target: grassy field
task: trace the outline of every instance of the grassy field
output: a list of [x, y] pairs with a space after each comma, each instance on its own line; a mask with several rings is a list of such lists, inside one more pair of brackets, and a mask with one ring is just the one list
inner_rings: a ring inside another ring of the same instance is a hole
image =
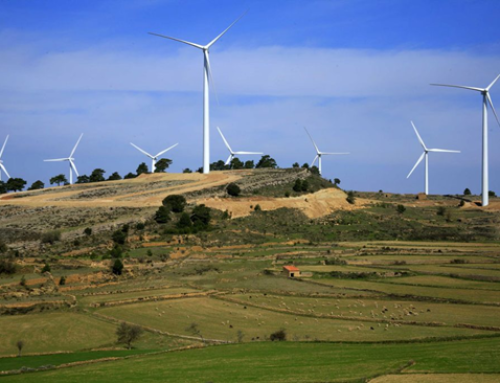
[[[421, 343], [401, 345], [397, 344], [343, 344], [339, 343], [261, 342], [250, 344], [214, 346], [201, 349], [135, 358], [111, 363], [105, 363], [2, 378], [7, 382], [84, 382], [89, 383], [108, 382], [110, 378], [122, 382], [192, 382], [196, 381], [231, 382], [337, 382], [374, 377], [380, 375], [393, 374], [406, 367], [404, 371], [412, 373], [469, 374], [487, 373], [500, 374], [500, 368], [497, 357], [500, 352], [500, 341], [496, 338], [468, 341]], [[412, 360], [413, 365], [407, 367]]]

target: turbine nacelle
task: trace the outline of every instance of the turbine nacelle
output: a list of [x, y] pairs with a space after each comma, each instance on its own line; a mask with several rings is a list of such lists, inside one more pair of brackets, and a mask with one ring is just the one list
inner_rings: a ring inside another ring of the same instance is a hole
[[154, 168], [158, 157], [165, 153], [174, 148], [179, 144], [177, 143], [161, 151], [155, 155], [152, 155], [147, 152], [139, 147], [132, 143], [130, 143], [131, 145], [139, 151], [147, 156], [152, 159], [152, 167], [151, 172], [154, 172], [155, 169]]
[[222, 138], [224, 143], [228, 150], [230, 154], [228, 158], [225, 163], [225, 165], [228, 165], [235, 156], [236, 155], [261, 155], [265, 154], [261, 152], [257, 152], [237, 151], [233, 151], [230, 146], [224, 135], [219, 127], [217, 127], [217, 129]]
[[69, 183], [72, 184], [73, 182], [72, 172], [74, 171], [77, 176], [79, 176], [75, 163], [74, 164], [75, 159], [73, 156], [83, 136], [83, 132], [77, 141], [70, 154], [69, 157], [65, 158], [53, 159], [43, 160], [46, 162], [51, 162], [68, 161], [70, 166], [69, 177], [70, 178]]
[[351, 153], [339, 153], [325, 152], [321, 152], [310, 134], [307, 129], [308, 128], [304, 128], [306, 132], [313, 144], [317, 153], [310, 166], [313, 167], [317, 159], [318, 160], [319, 172], [320, 176], [322, 174], [321, 163], [321, 156], [324, 155], [346, 155]]

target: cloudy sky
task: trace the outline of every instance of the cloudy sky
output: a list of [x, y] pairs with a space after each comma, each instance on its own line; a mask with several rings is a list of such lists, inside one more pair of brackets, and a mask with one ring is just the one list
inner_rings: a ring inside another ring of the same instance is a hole
[[[316, 153], [302, 127], [307, 127], [322, 151], [351, 152], [349, 156], [323, 157], [323, 171], [325, 178], [339, 178], [344, 189], [402, 192], [423, 192], [424, 169], [422, 164], [407, 181], [406, 177], [422, 151], [409, 121], [413, 120], [428, 147], [462, 150], [462, 154], [435, 154], [430, 157], [430, 193], [460, 193], [467, 187], [476, 193], [480, 193], [481, 165], [481, 98], [478, 92], [428, 86], [434, 82], [486, 87], [500, 72], [500, 2], [493, 0], [239, 0], [43, 0], [0, 0], [0, 141], [11, 135], [2, 158], [11, 176], [48, 183], [50, 176], [69, 172], [65, 163], [45, 163], [42, 159], [67, 157], [81, 132], [85, 134], [75, 154], [79, 174], [90, 174], [95, 167], [122, 174], [135, 170], [147, 158], [129, 145], [130, 141], [154, 154], [178, 142], [167, 157], [173, 160], [171, 171], [178, 172], [187, 167], [195, 169], [202, 165], [202, 91], [203, 55], [198, 49], [146, 34], [151, 31], [206, 45], [247, 9], [247, 14], [210, 49], [215, 88], [211, 92], [211, 161], [227, 158], [227, 152], [215, 128], [220, 126], [234, 150], [263, 151], [275, 158], [281, 168], [312, 161]], [[500, 127], [490, 114], [490, 188], [500, 194]], [[490, 91], [494, 102], [500, 105], [500, 82]]]

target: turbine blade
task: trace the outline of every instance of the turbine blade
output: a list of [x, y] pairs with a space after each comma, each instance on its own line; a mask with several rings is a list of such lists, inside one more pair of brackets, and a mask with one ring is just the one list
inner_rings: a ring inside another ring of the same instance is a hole
[[416, 127], [412, 121], [411, 122], [411, 123], [413, 127], [419, 141], [424, 149], [424, 150], [428, 150], [427, 149], [423, 140], [419, 134], [419, 133]]
[[410, 177], [413, 172], [424, 158], [425, 154], [425, 152], [423, 152], [421, 156], [419, 158], [410, 172], [407, 177], [407, 179]]
[[310, 166], [312, 167], [312, 165], [313, 167], [316, 161], [319, 157], [319, 155], [316, 155], [312, 162]]
[[51, 159], [43, 160], [46, 162], [63, 161], [66, 161], [70, 159], [68, 158], [61, 158], [57, 159]]
[[471, 90], [479, 91], [481, 92], [485, 90], [485, 89], [478, 88], [474, 87], [462, 86], [456, 85], [438, 84], [431, 84], [429, 85], [435, 86], [450, 87], [466, 89]]
[[240, 17], [239, 17], [221, 33], [206, 46], [207, 50], [209, 48], [223, 36], [228, 30], [244, 16], [247, 12], [246, 10]]
[[72, 160], [70, 158], [69, 163], [70, 161], [70, 165], [75, 172], [78, 178], [79, 174], [77, 170], [76, 166]]
[[70, 158], [71, 158], [76, 150], [77, 147], [79, 143], [83, 136], [83, 133], [82, 133], [79, 138], [72, 151], [69, 157]]
[[147, 32], [151, 35], [152, 35], [172, 40], [186, 44], [197, 48], [201, 49], [205, 48], [201, 45], [197, 44], [183, 40], [168, 36], [156, 33], [151, 32]]
[[228, 142], [224, 136], [220, 128], [218, 126], [217, 129], [223, 140], [227, 148], [232, 155], [233, 153], [233, 152]]
[[228, 165], [231, 161], [233, 157], [233, 154], [231, 153], [225, 163], [225, 165]]
[[243, 151], [239, 151], [237, 152], [233, 152], [234, 155], [262, 155], [265, 153], [261, 152], [249, 152]]
[[500, 74], [499, 74], [486, 89], [488, 92], [491, 88], [497, 81], [500, 77]]
[[304, 127], [305, 130], [313, 144], [318, 154], [320, 153], [320, 152], [317, 146], [312, 137], [308, 131], [306, 127]]
[[138, 150], [152, 159], [154, 158], [154, 157], [145, 151], [134, 144], [133, 143], [129, 143]]
[[219, 101], [218, 96], [212, 74], [209, 58], [209, 55], [208, 50], [204, 50], [204, 54], [207, 68], [209, 83], [210, 87], [213, 88], [213, 89], [217, 104], [219, 105]]
[[489, 93], [486, 93], [487, 98], [489, 103], [496, 118], [497, 122], [499, 125], [500, 127], [500, 121], [493, 105], [493, 103], [491, 97]]
[[348, 155], [351, 153], [347, 152], [341, 152], [343, 153], [337, 152], [321, 152], [321, 155]]
[[433, 148], [435, 149], [428, 149], [428, 152], [433, 152], [450, 153], [461, 153], [460, 151], [454, 150], [439, 149]]
[[177, 143], [173, 145], [157, 154], [155, 157], [155, 158], [159, 158], [158, 157], [172, 149], [178, 145], [178, 143]]
[[9, 136], [8, 134], [5, 140], [1, 150], [0, 151], [0, 158], [1, 158], [5, 147], [7, 142], [9, 138]]
[[0, 167], [5, 173], [8, 177], [9, 178], [11, 178], [5, 167], [2, 163], [0, 163]]

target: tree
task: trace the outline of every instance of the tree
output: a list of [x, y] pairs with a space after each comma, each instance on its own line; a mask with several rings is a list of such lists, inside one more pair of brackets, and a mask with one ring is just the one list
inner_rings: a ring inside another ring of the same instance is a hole
[[57, 184], [59, 187], [61, 183], [66, 183], [67, 181], [66, 176], [65, 178], [64, 174], [59, 174], [59, 175], [52, 177], [49, 181], [51, 185], [57, 183]]
[[117, 243], [115, 244], [121, 245], [125, 244], [125, 242], [127, 238], [127, 232], [125, 232], [122, 230], [117, 230], [113, 232], [112, 237], [113, 242]]
[[299, 168], [300, 166], [298, 162], [296, 162], [292, 164], [292, 168]]
[[45, 185], [44, 184], [42, 181], [38, 180], [37, 180], [27, 189], [30, 190], [36, 190], [43, 189]]
[[229, 167], [230, 166], [226, 166], [224, 161], [220, 160], [217, 161], [210, 164], [210, 170], [215, 171], [227, 170]]
[[318, 167], [314, 165], [315, 166], [310, 167], [310, 169], [308, 170], [310, 170], [312, 174], [319, 175], [320, 175], [319, 169]]
[[283, 329], [281, 329], [275, 332], [270, 335], [270, 340], [273, 341], [286, 341], [286, 331]]
[[112, 273], [116, 275], [121, 275], [124, 268], [124, 266], [120, 259], [116, 259], [112, 267]]
[[195, 206], [195, 207], [192, 212], [191, 219], [195, 227], [202, 228], [207, 228], [211, 219], [211, 215], [210, 208], [207, 207], [203, 204]]
[[244, 165], [244, 168], [247, 169], [252, 169], [256, 166], [255, 165], [253, 160], [247, 160]]
[[309, 182], [307, 180], [303, 180], [301, 186], [301, 191], [303, 192], [307, 192], [309, 188]]
[[117, 338], [117, 342], [126, 344], [128, 349], [131, 349], [132, 343], [140, 338], [144, 331], [140, 326], [136, 325], [129, 324], [124, 322], [121, 322], [116, 331]]
[[191, 169], [187, 168], [185, 168], [184, 170], [183, 168], [183, 173], [193, 173]]
[[136, 174], [135, 174], [131, 172], [127, 173], [124, 177], [124, 179], [131, 179], [136, 178]]
[[226, 190], [229, 196], [237, 197], [240, 195], [241, 191], [240, 187], [235, 183], [231, 183], [227, 186]]
[[89, 181], [92, 182], [100, 182], [105, 181], [104, 174], [105, 172], [106, 171], [100, 168], [97, 168], [93, 170], [89, 178]]
[[90, 181], [90, 180], [89, 176], [85, 175], [81, 175], [83, 176], [78, 176], [77, 179], [76, 183], [79, 184], [89, 183]]
[[142, 175], [140, 174], [145, 174], [149, 173], [149, 171], [148, 167], [145, 162], [142, 162], [138, 167], [136, 171], [137, 176]]
[[47, 263], [45, 263], [45, 264], [41, 271], [42, 274], [46, 272], [50, 272], [51, 270], [50, 265]]
[[273, 158], [268, 155], [263, 155], [265, 156], [262, 156], [258, 163], [257, 162], [256, 168], [273, 168], [273, 169], [277, 167], [277, 163], [276, 162]]
[[166, 169], [172, 164], [172, 160], [164, 158], [163, 158], [156, 162], [154, 172], [158, 173], [161, 172], [165, 172]]
[[158, 210], [156, 212], [154, 218], [155, 221], [160, 224], [164, 224], [170, 221], [171, 219], [170, 214], [170, 210], [168, 207], [164, 206], [160, 206]]
[[59, 286], [64, 286], [66, 283], [66, 278], [65, 276], [61, 276], [59, 282]]
[[466, 188], [463, 193], [463, 195], [471, 195], [471, 192], [469, 188]]
[[490, 190], [488, 193], [489, 197], [496, 197], [496, 193], [495, 192]]
[[18, 340], [16, 344], [16, 345], [18, 349], [18, 357], [21, 357], [22, 353], [22, 350], [25, 344], [23, 340]]
[[194, 336], [197, 336], [201, 338], [204, 344], [205, 344], [205, 340], [199, 328], [198, 324], [193, 322], [185, 329], [186, 331]]
[[119, 174], [118, 172], [116, 172], [112, 173], [108, 178], [108, 181], [121, 180], [122, 178]]
[[230, 163], [230, 168], [236, 170], [245, 168], [244, 167], [244, 163], [241, 161], [236, 157], [232, 159]]
[[302, 166], [302, 168], [309, 169], [309, 164], [308, 163], [304, 163]]
[[169, 207], [172, 212], [177, 213], [183, 212], [187, 202], [184, 196], [180, 195], [170, 195], [163, 199], [162, 204], [164, 206], [165, 206]]
[[348, 193], [348, 197], [346, 199], [347, 202], [351, 204], [354, 204], [355, 202], [355, 196], [353, 191], [349, 191]]
[[296, 179], [296, 180], [293, 186], [293, 190], [296, 192], [298, 192], [302, 191], [302, 180], [300, 179]]
[[177, 227], [181, 229], [190, 228], [192, 227], [192, 223], [190, 217], [188, 213], [184, 212], [180, 217], [179, 221], [177, 223]]
[[7, 189], [6, 184], [5, 182], [0, 180], [0, 194], [4, 194], [7, 193]]
[[404, 205], [400, 204], [398, 205], [397, 206], [397, 211], [399, 214], [403, 214], [406, 210], [406, 207]]
[[88, 236], [92, 235], [92, 228], [88, 227], [84, 229], [84, 233], [87, 237]]
[[334, 185], [337, 186], [341, 183], [340, 179], [336, 178], [334, 180]]

